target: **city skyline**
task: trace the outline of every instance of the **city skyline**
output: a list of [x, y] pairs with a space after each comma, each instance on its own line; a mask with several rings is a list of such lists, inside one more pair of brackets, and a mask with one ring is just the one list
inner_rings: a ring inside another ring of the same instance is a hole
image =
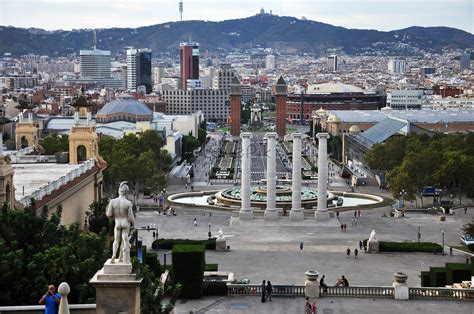
[[[364, 29], [374, 29], [385, 31], [400, 29], [412, 26], [443, 26], [461, 29], [474, 34], [473, 18], [474, 14], [474, 5], [470, 0], [432, 1], [422, 0], [382, 1], [366, 0], [362, 2], [350, 0], [320, 1], [317, 4], [308, 0], [279, 1], [265, 0], [257, 1], [245, 0], [239, 1], [239, 6], [232, 5], [232, 1], [184, 0], [183, 20], [200, 20], [219, 21], [246, 17], [257, 14], [262, 7], [267, 12], [283, 16], [305, 17], [310, 20], [326, 23], [347, 28]], [[42, 28], [46, 30], [92, 28], [133, 28], [176, 21], [180, 19], [178, 6], [179, 0], [172, 1], [156, 0], [116, 0], [112, 1], [104, 0], [95, 1], [87, 0], [80, 1], [76, 0], [3, 0], [0, 4], [0, 25], [6, 26]], [[16, 14], [20, 2], [22, 14]]]

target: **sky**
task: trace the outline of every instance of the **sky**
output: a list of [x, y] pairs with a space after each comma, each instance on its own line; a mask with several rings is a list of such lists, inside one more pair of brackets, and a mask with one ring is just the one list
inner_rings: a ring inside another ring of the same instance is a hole
[[[445, 26], [458, 28], [474, 34], [474, 0], [307, 0], [183, 0], [184, 7], [183, 20], [208, 20], [217, 21], [251, 16], [259, 12], [262, 7], [268, 13], [271, 9], [274, 14], [300, 18], [304, 16], [308, 19], [348, 28], [367, 29], [375, 29], [385, 31], [399, 29], [411, 26]], [[139, 27], [179, 20], [178, 0], [0, 0], [0, 26], [32, 27], [50, 30], [63, 29], [127, 27]]]

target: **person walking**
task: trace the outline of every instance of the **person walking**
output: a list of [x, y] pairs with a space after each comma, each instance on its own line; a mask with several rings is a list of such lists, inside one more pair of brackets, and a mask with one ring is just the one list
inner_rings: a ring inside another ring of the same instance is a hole
[[57, 314], [59, 310], [59, 306], [61, 297], [59, 293], [56, 292], [56, 289], [54, 285], [49, 285], [48, 289], [41, 299], [40, 298], [39, 303], [40, 305], [44, 304], [45, 305], [45, 309], [44, 313], [47, 314]]
[[341, 229], [342, 232], [344, 229], [344, 225], [342, 223], [340, 227]]
[[194, 226], [197, 227], [197, 218], [194, 218]]
[[359, 241], [359, 249], [362, 250], [363, 246], [363, 242], [361, 241]]
[[355, 259], [359, 258], [358, 257], [358, 254], [359, 252], [357, 248], [354, 250]]
[[300, 250], [303, 250], [304, 245], [302, 240], [300, 243]]
[[357, 210], [354, 210], [354, 218], [357, 217]]
[[351, 251], [350, 248], [347, 248], [347, 252], [346, 250], [347, 254], [347, 258], [350, 258]]
[[312, 306], [312, 314], [316, 314], [316, 308], [317, 310], [316, 304], [317, 303], [313, 301]]
[[264, 279], [261, 286], [261, 302], [264, 303], [266, 302], [266, 282]]
[[320, 280], [319, 284], [321, 289], [322, 289], [324, 294], [327, 294], [328, 287], [325, 283], [325, 276], [324, 274]]
[[270, 281], [267, 282], [266, 291], [266, 299], [270, 301], [272, 301], [272, 292], [273, 290], [272, 285]]
[[309, 300], [309, 297], [306, 297], [305, 302], [305, 314], [311, 314], [312, 310], [312, 306]]
[[465, 216], [467, 213], [467, 207], [464, 207]]
[[359, 208], [358, 213], [358, 217], [361, 217], [361, 210]]
[[347, 229], [347, 225], [345, 223], [344, 225], [344, 231], [348, 230]]

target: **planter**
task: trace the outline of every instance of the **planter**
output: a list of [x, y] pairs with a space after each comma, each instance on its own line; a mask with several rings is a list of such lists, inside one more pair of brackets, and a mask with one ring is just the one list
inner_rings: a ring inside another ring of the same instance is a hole
[[394, 278], [395, 282], [400, 283], [398, 284], [402, 284], [406, 283], [408, 275], [404, 273], [398, 272], [394, 274]]
[[305, 274], [307, 278], [307, 280], [313, 282], [313, 281], [317, 281], [318, 280], [319, 272], [313, 270], [309, 270], [305, 272]]

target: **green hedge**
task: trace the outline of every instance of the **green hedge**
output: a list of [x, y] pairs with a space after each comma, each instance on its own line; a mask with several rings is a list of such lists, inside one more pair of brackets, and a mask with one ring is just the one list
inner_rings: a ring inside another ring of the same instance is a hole
[[[419, 242], [421, 243], [413, 242], [391, 242], [379, 241], [379, 252], [415, 252], [438, 253], [442, 253], [442, 246], [436, 243], [428, 242]], [[365, 247], [367, 244], [368, 238], [363, 241]]]
[[474, 252], [474, 244], [471, 244], [467, 245], [467, 247], [470, 251]]
[[175, 284], [181, 284], [182, 286], [180, 297], [184, 299], [198, 299], [202, 297], [203, 289], [203, 282], [205, 262], [205, 245], [192, 245], [176, 244], [172, 250], [172, 260], [174, 279]]
[[218, 271], [218, 264], [205, 264], [205, 271]]
[[201, 240], [179, 239], [166, 239], [162, 238], [162, 239], [155, 240], [152, 244], [152, 248], [156, 250], [161, 249], [165, 249], [169, 250], [173, 248], [175, 244], [194, 245], [204, 245], [206, 250], [215, 250], [216, 246], [216, 238], [213, 238], [205, 240]]

